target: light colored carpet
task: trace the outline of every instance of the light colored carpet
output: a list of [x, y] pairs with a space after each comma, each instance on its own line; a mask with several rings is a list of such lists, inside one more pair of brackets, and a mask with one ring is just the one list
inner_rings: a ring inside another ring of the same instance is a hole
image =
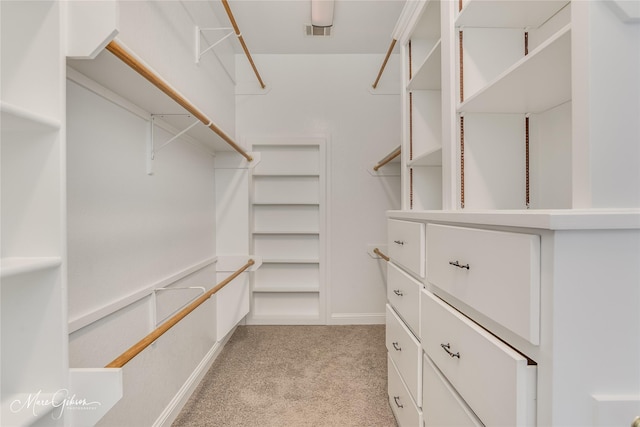
[[384, 325], [344, 326], [239, 326], [174, 423], [173, 427], [196, 426], [221, 426], [300, 427], [305, 426], [324, 427], [387, 427], [396, 426], [387, 398], [387, 370]]

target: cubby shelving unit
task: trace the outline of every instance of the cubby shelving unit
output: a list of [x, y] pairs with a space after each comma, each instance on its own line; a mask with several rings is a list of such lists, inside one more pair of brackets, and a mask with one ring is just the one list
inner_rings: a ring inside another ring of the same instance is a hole
[[467, 209], [496, 209], [567, 208], [571, 207], [571, 67], [571, 6], [565, 1], [510, 3], [505, 8], [494, 2], [469, 1], [455, 19], [457, 89], [458, 95], [458, 134], [456, 139], [459, 143], [457, 168], [459, 172], [459, 207]]
[[402, 93], [404, 109], [403, 165], [405, 165], [404, 194], [403, 200], [404, 208], [412, 210], [442, 209], [442, 92], [441, 59], [442, 53], [440, 7], [440, 1], [429, 1], [420, 3], [414, 15], [419, 17], [415, 25], [416, 30], [410, 39], [402, 39], [401, 51], [405, 91]]
[[289, 323], [293, 322], [320, 323], [324, 321], [324, 225], [325, 194], [324, 171], [324, 140], [316, 138], [262, 140], [253, 142], [253, 149], [261, 152], [261, 161], [252, 172], [251, 199], [251, 238], [252, 252], [263, 257], [263, 263], [252, 279], [252, 309], [247, 322], [254, 323]]
[[[387, 349], [389, 356], [389, 402], [400, 425], [580, 425], [629, 424], [638, 414], [639, 394], [628, 395], [628, 390], [638, 390], [638, 377], [625, 374], [637, 368], [638, 348], [637, 322], [639, 273], [636, 264], [620, 263], [620, 259], [637, 259], [640, 252], [640, 132], [636, 117], [640, 117], [640, 10], [635, 2], [620, 1], [518, 0], [422, 0], [407, 2], [394, 32], [401, 50], [402, 120], [402, 209], [387, 212], [390, 258], [388, 281]], [[486, 407], [485, 397], [499, 395], [498, 374], [478, 379], [488, 368], [489, 356], [473, 367], [469, 361], [482, 350], [479, 340], [457, 336], [462, 321], [489, 340], [497, 338], [522, 357], [523, 372], [502, 403]], [[469, 296], [474, 293], [497, 305], [491, 314]], [[497, 421], [508, 412], [505, 403], [518, 401], [513, 421]], [[532, 273], [527, 279], [505, 279], [507, 270]], [[606, 342], [620, 341], [625, 350], [610, 355]], [[519, 332], [509, 316], [518, 317], [526, 327]], [[481, 288], [474, 280], [485, 274], [491, 275]], [[415, 349], [422, 361], [404, 358]], [[488, 288], [504, 280], [504, 288], [495, 292]], [[590, 321], [595, 311], [608, 322]], [[527, 308], [514, 309], [517, 300], [526, 301]], [[413, 292], [421, 292], [421, 298], [400, 298]], [[523, 299], [512, 297], [511, 291], [522, 292]], [[441, 307], [448, 316], [433, 316]], [[451, 350], [455, 340], [464, 351]], [[634, 313], [633, 320], [617, 314]], [[505, 240], [491, 244], [483, 238]]]
[[[40, 392], [38, 399], [54, 399], [56, 392], [68, 386], [68, 364], [67, 359], [64, 228], [64, 145], [63, 48], [61, 44], [61, 6], [55, 1], [5, 2], [0, 3], [2, 68], [0, 101], [1, 123], [1, 214], [0, 305], [2, 337], [0, 374], [2, 378], [0, 425], [25, 425], [44, 420], [56, 408], [51, 404], [37, 408], [22, 408], [17, 404]], [[46, 425], [62, 425], [64, 419], [47, 418]]]

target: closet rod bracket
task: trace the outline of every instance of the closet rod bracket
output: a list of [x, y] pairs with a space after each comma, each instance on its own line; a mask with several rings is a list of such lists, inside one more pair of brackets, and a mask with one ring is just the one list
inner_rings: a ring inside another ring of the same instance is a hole
[[[203, 55], [234, 34], [234, 29], [230, 27], [210, 28], [200, 28], [199, 26], [195, 26], [195, 63], [199, 64], [200, 60]], [[202, 43], [201, 41], [204, 31], [226, 31], [226, 33], [218, 40], [204, 49], [202, 51]]]
[[[150, 121], [150, 135], [147, 146], [147, 175], [153, 175], [153, 162], [157, 153], [171, 143], [179, 138], [199, 123], [202, 121], [197, 120], [183, 130], [179, 132], [156, 148], [155, 141], [155, 121], [157, 117], [161, 118], [169, 114], [151, 114]], [[193, 117], [191, 114], [170, 114], [173, 116], [178, 116]]]

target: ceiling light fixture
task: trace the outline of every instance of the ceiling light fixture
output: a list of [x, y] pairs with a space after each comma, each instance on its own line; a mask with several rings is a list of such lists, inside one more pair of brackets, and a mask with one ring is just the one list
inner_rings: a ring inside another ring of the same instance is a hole
[[334, 0], [311, 0], [311, 22], [312, 26], [317, 27], [330, 27], [333, 25], [334, 5]]

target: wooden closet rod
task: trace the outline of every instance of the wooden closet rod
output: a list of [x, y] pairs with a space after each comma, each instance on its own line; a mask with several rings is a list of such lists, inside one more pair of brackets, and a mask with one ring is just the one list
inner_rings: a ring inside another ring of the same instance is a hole
[[106, 46], [106, 49], [159, 89], [194, 116], [218, 135], [237, 152], [247, 159], [250, 162], [254, 159], [238, 145], [221, 129], [217, 126], [166, 82], [141, 62], [121, 45], [114, 40]]
[[377, 163], [373, 168], [374, 171], [378, 171], [379, 168], [385, 165], [401, 154], [401, 147], [399, 147], [389, 154], [384, 158]]
[[375, 254], [379, 256], [386, 261], [390, 261], [390, 258], [379, 250], [378, 248], [375, 248], [373, 251]]
[[164, 323], [158, 327], [115, 359], [105, 366], [105, 368], [121, 368], [132, 359], [140, 353], [162, 335], [170, 329], [199, 306], [243, 272], [255, 263], [253, 259], [249, 259], [247, 263], [221, 282], [191, 303]]
[[252, 68], [257, 78], [262, 89], [266, 87], [257, 69], [253, 60], [246, 44], [242, 36], [233, 14], [230, 8], [229, 4], [227, 0], [221, 0], [221, 1], [230, 20], [236, 35]]
[[392, 39], [392, 41], [389, 48], [387, 52], [384, 60], [382, 64], [376, 79], [372, 86], [375, 90], [382, 75], [387, 63], [390, 56], [394, 48], [397, 41], [396, 39]]

